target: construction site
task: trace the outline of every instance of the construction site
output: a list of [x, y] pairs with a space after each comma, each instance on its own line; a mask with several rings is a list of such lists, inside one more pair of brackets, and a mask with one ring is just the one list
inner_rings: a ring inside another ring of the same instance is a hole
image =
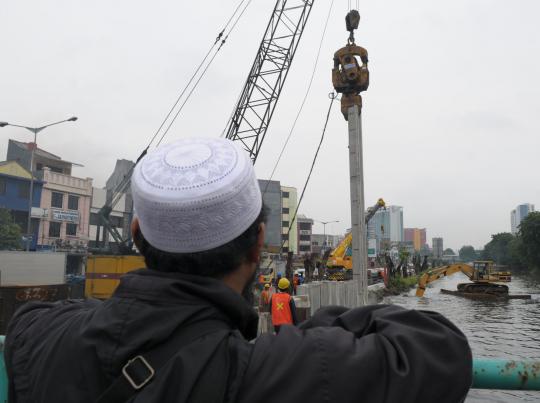
[[[432, 245], [428, 244], [425, 227], [420, 218], [435, 205], [429, 196], [418, 197], [421, 214], [412, 212], [409, 228], [404, 228], [402, 199], [396, 199], [400, 189], [415, 182], [398, 175], [411, 153], [383, 180], [379, 180], [390, 158], [372, 147], [389, 134], [369, 129], [377, 127], [370, 116], [370, 90], [384, 91], [385, 84], [377, 82], [377, 61], [370, 63], [367, 43], [380, 43], [369, 37], [375, 17], [363, 12], [361, 2], [279, 0], [253, 10], [252, 0], [220, 5], [220, 25], [205, 26], [206, 36], [182, 54], [182, 48], [170, 52], [191, 67], [182, 74], [181, 84], [156, 82], [156, 86], [175, 87], [153, 115], [160, 115], [158, 126], [138, 110], [142, 128], [135, 139], [124, 134], [110, 135], [110, 145], [103, 141], [103, 156], [93, 149], [92, 168], [115, 167], [108, 177], [101, 171], [96, 179], [78, 173], [84, 166], [61, 158], [53, 142], [42, 145], [40, 132], [52, 125], [78, 123], [77, 116], [37, 127], [0, 121], [0, 130], [25, 130], [33, 133], [33, 143], [9, 139], [5, 162], [0, 162], [0, 204], [14, 232], [2, 232], [0, 256], [0, 334], [5, 335], [14, 312], [32, 301], [98, 300], [106, 302], [114, 297], [123, 277], [148, 266], [137, 239], [138, 213], [134, 206], [132, 179], [145, 157], [195, 127], [206, 136], [230, 140], [247, 152], [256, 172], [265, 218], [264, 240], [247, 299], [258, 316], [257, 336], [278, 333], [272, 300], [287, 292], [294, 307], [294, 325], [312, 319], [320, 309], [338, 306], [350, 309], [380, 304], [440, 312], [455, 321], [469, 339], [473, 356], [473, 389], [465, 401], [535, 401], [540, 398], [538, 339], [540, 284], [534, 275], [513, 270], [513, 265], [487, 253], [470, 255], [444, 248], [440, 230], [435, 230]], [[87, 163], [82, 151], [92, 138], [69, 140], [62, 153]], [[3, 361], [0, 367], [0, 402], [7, 402], [8, 380]], [[512, 212], [512, 232], [523, 236], [515, 219], [520, 206]], [[242, 76], [242, 87], [234, 87], [228, 73]], [[389, 100], [388, 120], [398, 106]], [[224, 108], [228, 117], [224, 125], [218, 123]], [[512, 323], [520, 329], [520, 336], [513, 337]], [[168, 69], [166, 60], [160, 60], [160, 69]], [[520, 219], [535, 212], [533, 205]], [[181, 18], [189, 21], [189, 7]]]

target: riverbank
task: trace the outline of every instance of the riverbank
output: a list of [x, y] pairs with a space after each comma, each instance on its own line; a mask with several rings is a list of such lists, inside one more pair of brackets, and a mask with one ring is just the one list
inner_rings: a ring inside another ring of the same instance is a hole
[[387, 285], [385, 289], [385, 295], [387, 296], [394, 295], [398, 295], [402, 293], [407, 292], [412, 288], [416, 286], [418, 282], [419, 276], [415, 275], [416, 276], [404, 277], [394, 277], [389, 279]]

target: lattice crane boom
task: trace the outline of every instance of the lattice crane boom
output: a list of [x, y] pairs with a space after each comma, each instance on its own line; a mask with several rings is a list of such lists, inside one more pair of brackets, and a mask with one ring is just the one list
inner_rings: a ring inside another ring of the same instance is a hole
[[240, 141], [255, 163], [265, 137], [268, 127], [276, 106], [313, 5], [315, 0], [277, 0], [261, 43], [249, 74], [227, 128], [226, 138], [236, 141]]

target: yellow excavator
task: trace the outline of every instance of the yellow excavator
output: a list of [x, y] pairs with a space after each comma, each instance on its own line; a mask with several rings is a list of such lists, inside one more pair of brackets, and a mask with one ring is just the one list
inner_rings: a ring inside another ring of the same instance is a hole
[[[348, 233], [346, 236], [330, 254], [327, 261], [327, 265], [328, 279], [333, 280], [344, 280], [352, 278], [352, 233]], [[379, 209], [386, 207], [385, 201], [381, 198], [379, 198], [376, 204], [368, 209], [365, 218], [366, 225]]]
[[472, 282], [458, 284], [457, 291], [440, 290], [450, 294], [464, 296], [480, 296], [507, 297], [509, 289], [507, 285], [497, 283], [502, 282], [511, 282], [511, 272], [494, 271], [494, 262], [490, 261], [474, 261], [472, 265], [464, 264], [452, 264], [432, 269], [423, 274], [419, 280], [416, 292], [416, 297], [423, 297], [427, 284], [446, 276], [449, 276], [457, 272], [463, 272]]

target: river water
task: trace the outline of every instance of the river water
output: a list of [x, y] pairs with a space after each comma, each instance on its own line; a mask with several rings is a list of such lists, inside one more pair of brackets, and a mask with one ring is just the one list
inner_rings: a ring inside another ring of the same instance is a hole
[[[473, 352], [473, 357], [520, 359], [527, 360], [540, 360], [540, 279], [515, 275], [509, 285], [511, 294], [532, 294], [532, 300], [484, 301], [471, 300], [441, 293], [440, 289], [456, 290], [458, 283], [469, 281], [464, 274], [458, 273], [450, 277], [444, 278], [430, 285], [422, 298], [415, 297], [413, 289], [407, 294], [385, 298], [384, 303], [393, 303], [411, 309], [422, 309], [440, 312], [456, 324], [467, 336]], [[466, 403], [495, 402], [506, 403], [521, 402], [540, 402], [540, 392], [470, 390]]]

